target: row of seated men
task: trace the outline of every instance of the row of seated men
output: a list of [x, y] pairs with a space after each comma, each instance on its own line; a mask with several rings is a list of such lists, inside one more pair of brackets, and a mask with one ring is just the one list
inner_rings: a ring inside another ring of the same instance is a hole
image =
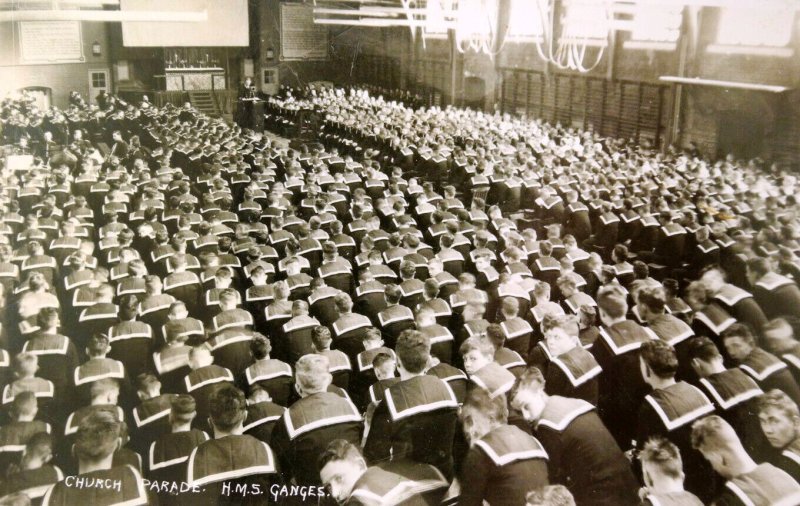
[[[289, 433], [259, 436], [278, 454], [283, 480], [319, 484], [314, 458], [294, 454], [309, 447], [299, 444], [291, 410], [295, 409], [303, 427], [319, 428], [325, 419], [356, 421], [364, 412], [372, 430], [365, 436], [350, 427], [337, 427], [375, 463], [403, 455], [433, 465], [449, 479], [464, 449], [453, 430], [431, 442], [432, 427], [448, 427], [471, 383], [496, 399], [508, 393], [527, 363], [537, 365], [553, 396], [578, 399], [596, 408], [610, 437], [600, 448], [617, 448], [609, 488], [602, 488], [591, 469], [572, 473], [548, 451], [552, 480], [566, 484], [579, 503], [594, 504], [606, 495], [615, 504], [626, 503], [637, 486], [620, 450], [645, 444], [660, 421], [671, 432], [670, 416], [648, 419], [649, 413], [639, 413], [648, 387], [666, 390], [671, 375], [697, 384], [702, 395], [671, 413], [685, 430], [689, 421], [682, 409], [706, 415], [716, 398], [698, 378], [725, 371], [702, 372], [684, 350], [692, 333], [710, 337], [724, 368], [737, 365], [765, 391], [777, 388], [797, 400], [797, 386], [787, 365], [755, 345], [768, 346], [790, 365], [794, 344], [791, 323], [769, 318], [798, 315], [792, 278], [775, 273], [766, 253], [743, 262], [753, 294], [724, 282], [723, 270], [712, 268], [684, 291], [684, 303], [674, 281], [651, 279], [647, 263], [632, 260], [627, 246], [614, 247], [608, 260], [580, 249], [575, 239], [550, 226], [546, 240], [538, 241], [534, 229], [520, 231], [495, 208], [484, 214], [481, 199], [473, 199], [468, 219], [462, 220], [455, 192], [390, 180], [382, 203], [358, 189], [381, 176], [371, 161], [338, 169], [316, 164], [307, 173], [299, 154], [287, 154], [266, 167], [213, 169], [194, 179], [177, 170], [161, 178], [146, 178], [147, 166], [135, 161], [130, 184], [112, 162], [99, 171], [105, 185], [57, 205], [48, 205], [60, 171], [34, 170], [22, 176], [22, 188], [40, 188], [34, 198], [9, 198], [9, 207], [19, 209], [3, 215], [9, 247], [4, 249], [7, 346], [17, 379], [4, 390], [8, 405], [26, 391], [34, 390], [49, 412], [73, 425], [59, 434], [57, 462], [70, 466], [68, 430], [80, 427], [75, 405], [118, 405], [136, 423], [139, 400], [151, 400], [161, 422], [167, 414], [165, 394], [188, 393], [195, 401], [194, 426], [214, 433], [212, 401], [219, 384], [234, 383], [253, 398], [253, 404], [279, 408], [257, 420], [283, 420], [276, 427]], [[711, 493], [701, 471], [702, 461], [683, 443], [690, 489], [702, 496]], [[758, 436], [761, 432], [750, 417], [746, 449], [757, 461], [783, 462]], [[419, 389], [421, 399], [403, 393], [405, 380], [381, 392], [398, 370], [402, 381], [424, 371], [443, 380]], [[314, 196], [308, 223], [288, 208], [313, 192], [326, 173], [331, 174], [325, 200]], [[320, 368], [314, 393], [329, 393], [330, 407], [300, 384], [303, 356]], [[639, 348], [658, 337], [680, 351], [653, 350], [667, 364], [640, 365]], [[401, 358], [400, 336], [412, 327], [422, 333], [405, 338], [425, 350], [417, 361]], [[506, 418], [525, 433], [536, 418], [513, 406]], [[232, 179], [248, 171], [255, 182], [235, 197]], [[143, 456], [152, 436], [139, 436], [131, 423], [131, 443]], [[442, 408], [426, 422], [419, 418], [400, 428], [405, 400], [408, 417]], [[195, 214], [190, 206], [208, 192], [214, 205]], [[515, 502], [526, 495], [529, 480], [514, 480]], [[427, 230], [418, 208], [434, 202]], [[676, 388], [662, 403], [693, 397]], [[345, 194], [344, 211], [328, 202]], [[289, 191], [302, 174], [308, 187]], [[94, 218], [103, 215], [105, 225], [94, 231]], [[757, 329], [755, 337], [746, 326], [734, 326], [737, 319]], [[635, 419], [649, 420], [641, 428], [630, 422]], [[317, 456], [323, 445], [316, 443], [310, 453]], [[38, 366], [49, 354], [53, 360], [44, 367]], [[590, 482], [569, 487], [579, 477]], [[269, 209], [288, 207], [276, 216]], [[444, 398], [430, 399], [437, 388]], [[311, 468], [296, 470], [299, 461]]]

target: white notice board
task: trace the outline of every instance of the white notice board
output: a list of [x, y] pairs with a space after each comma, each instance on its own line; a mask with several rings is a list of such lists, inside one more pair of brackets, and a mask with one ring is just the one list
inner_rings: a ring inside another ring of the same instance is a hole
[[323, 60], [328, 58], [328, 30], [326, 25], [314, 24], [313, 5], [281, 3], [280, 17], [281, 21], [281, 59], [286, 60]]
[[83, 48], [81, 33], [81, 23], [77, 21], [26, 21], [19, 24], [21, 55], [22, 63], [68, 63], [84, 61]]

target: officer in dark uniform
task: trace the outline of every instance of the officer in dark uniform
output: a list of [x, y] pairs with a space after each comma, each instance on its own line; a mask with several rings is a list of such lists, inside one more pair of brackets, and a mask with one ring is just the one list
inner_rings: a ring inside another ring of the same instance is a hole
[[683, 458], [687, 477], [686, 489], [707, 500], [712, 487], [708, 485], [713, 482], [713, 474], [700, 454], [692, 449], [690, 441], [691, 423], [713, 412], [715, 407], [700, 389], [683, 381], [675, 382], [675, 376], [678, 366], [678, 359], [675, 350], [666, 342], [659, 340], [652, 340], [642, 344], [640, 351], [641, 368], [644, 379], [653, 389], [639, 409], [636, 441], [639, 449], [651, 438], [657, 436], [665, 437], [677, 445]]
[[586, 401], [556, 396], [550, 396], [545, 393], [545, 382], [540, 370], [530, 366], [518, 379], [510, 395], [512, 406], [521, 411], [525, 419], [534, 426], [534, 434], [547, 452], [550, 483], [564, 484], [574, 496], [576, 504], [619, 506], [640, 504], [637, 496], [638, 484], [630, 468], [630, 463], [598, 416], [593, 406]]
[[272, 484], [281, 482], [278, 461], [270, 446], [248, 435], [242, 434], [243, 424], [247, 414], [246, 400], [244, 394], [232, 385], [222, 385], [208, 398], [210, 421], [214, 434], [212, 439], [201, 444], [194, 449], [188, 459], [186, 482], [200, 490], [199, 494], [192, 494], [190, 501], [194, 504], [210, 505], [217, 504], [263, 504], [264, 498]]
[[320, 485], [319, 477], [314, 458], [325, 450], [328, 444], [335, 439], [344, 439], [356, 445], [361, 441], [363, 424], [362, 415], [350, 400], [327, 391], [332, 379], [327, 358], [320, 355], [309, 354], [300, 358], [296, 364], [295, 386], [301, 398], [289, 407], [276, 427], [272, 436], [272, 445], [278, 454], [286, 481], [292, 480], [299, 485]]
[[787, 473], [768, 463], [757, 464], [745, 450], [733, 428], [719, 416], [712, 415], [693, 423], [691, 438], [693, 447], [702, 453], [717, 473], [727, 480], [722, 491], [714, 500], [714, 504], [729, 505], [753, 505], [800, 504], [800, 485]]
[[453, 476], [453, 460], [452, 449], [455, 432], [457, 400], [448, 385], [436, 377], [424, 373], [430, 361], [430, 344], [424, 335], [417, 331], [409, 330], [399, 336], [396, 351], [401, 381], [385, 391], [385, 401], [380, 403], [376, 409], [364, 449], [366, 457], [372, 462], [409, 458], [417, 462], [434, 465], [446, 476]]
[[508, 409], [505, 395], [492, 397], [484, 390], [477, 388], [469, 392], [459, 415], [464, 432], [471, 447], [461, 468], [459, 505], [471, 505], [478, 506], [484, 503], [509, 505], [524, 504], [527, 491], [548, 485], [547, 454], [539, 441], [517, 427], [508, 424]]
[[340, 504], [351, 506], [366, 506], [378, 504], [401, 504], [409, 506], [436, 506], [441, 504], [450, 484], [435, 466], [406, 460], [392, 460], [369, 468], [357, 445], [344, 440], [336, 440], [331, 442], [319, 458], [318, 463], [320, 480], [327, 489], [329, 494]]

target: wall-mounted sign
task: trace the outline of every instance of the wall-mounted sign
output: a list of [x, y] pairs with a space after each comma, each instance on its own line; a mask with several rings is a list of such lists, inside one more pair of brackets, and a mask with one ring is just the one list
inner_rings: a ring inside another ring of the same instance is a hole
[[81, 23], [77, 21], [27, 21], [19, 22], [20, 44], [21, 52], [20, 59], [23, 64], [43, 64], [84, 62], [83, 47], [81, 33]]
[[323, 60], [328, 58], [328, 28], [324, 25], [314, 24], [313, 6], [301, 4], [281, 3], [280, 17], [281, 23], [281, 60]]

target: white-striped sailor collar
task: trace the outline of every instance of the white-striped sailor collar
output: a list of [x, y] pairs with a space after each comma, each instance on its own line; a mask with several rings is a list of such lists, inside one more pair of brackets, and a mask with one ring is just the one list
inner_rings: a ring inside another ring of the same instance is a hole
[[723, 410], [727, 410], [736, 405], [747, 400], [757, 397], [763, 394], [763, 391], [754, 384], [752, 388], [739, 393], [727, 399], [723, 398], [721, 394], [709, 380], [701, 377], [700, 382], [716, 402], [721, 406]]
[[671, 419], [658, 402], [650, 393], [644, 398], [650, 405], [661, 420], [667, 430], [672, 431], [681, 427], [693, 421], [714, 411], [714, 405], [708, 399], [702, 391], [692, 385], [686, 384], [686, 386], [692, 389], [701, 397], [704, 402], [699, 406], [675, 419]]
[[187, 392], [191, 392], [197, 389], [207, 385], [221, 382], [226, 381], [233, 382], [234, 378], [231, 372], [226, 368], [221, 368], [224, 370], [224, 374], [221, 376], [217, 376], [209, 378], [194, 384], [191, 381], [192, 372], [184, 378], [185, 383], [187, 390]]
[[443, 381], [444, 386], [446, 387], [449, 399], [446, 399], [430, 403], [415, 406], [398, 411], [391, 393], [391, 389], [387, 389], [385, 393], [385, 399], [391, 416], [393, 420], [398, 420], [422, 413], [434, 411], [439, 409], [452, 408], [458, 408], [458, 403], [456, 397], [448, 383]]
[[263, 465], [259, 465], [212, 474], [196, 479], [194, 476], [195, 473], [194, 468], [195, 458], [199, 447], [195, 448], [190, 455], [187, 473], [187, 478], [190, 485], [197, 487], [226, 480], [236, 479], [259, 474], [272, 474], [276, 472], [275, 457], [271, 449], [266, 443], [259, 441], [266, 452], [267, 458], [267, 462]]
[[318, 428], [337, 424], [353, 422], [359, 422], [363, 421], [363, 417], [349, 398], [345, 397], [343, 400], [347, 402], [350, 413], [331, 417], [323, 418], [310, 423], [305, 424], [299, 427], [294, 427], [291, 417], [290, 409], [284, 412], [283, 418], [290, 440], [293, 440], [303, 434], [314, 430]]
[[547, 460], [548, 456], [545, 450], [539, 444], [539, 449], [531, 450], [526, 450], [511, 452], [501, 456], [486, 442], [483, 440], [478, 440], [474, 443], [478, 447], [498, 466], [503, 466], [513, 462], [522, 460], [539, 459]]
[[107, 378], [123, 379], [125, 375], [124, 365], [119, 361], [110, 359], [105, 362], [109, 364], [114, 364], [115, 370], [106, 371], [98, 374], [82, 377], [80, 373], [84, 366], [80, 366], [74, 370], [74, 382], [76, 386], [96, 381]]
[[[540, 418], [536, 423], [536, 427], [544, 426], [560, 432], [564, 430], [578, 417], [595, 409], [595, 407], [589, 402], [578, 399], [571, 399], [576, 405], [574, 409], [564, 414], [557, 420], [553, 420], [546, 418], [547, 412], [547, 405]], [[552, 396], [551, 396], [551, 403], [553, 398]]]
[[558, 366], [567, 377], [572, 385], [577, 388], [598, 375], [602, 372], [602, 368], [598, 365], [596, 365], [579, 376], [576, 377], [571, 369], [558, 357], [554, 357], [550, 362]]
[[292, 368], [287, 364], [283, 363], [279, 368], [269, 372], [259, 372], [257, 367], [258, 363], [252, 365], [245, 370], [245, 373], [249, 386], [259, 381], [263, 381], [285, 376], [292, 377]]

